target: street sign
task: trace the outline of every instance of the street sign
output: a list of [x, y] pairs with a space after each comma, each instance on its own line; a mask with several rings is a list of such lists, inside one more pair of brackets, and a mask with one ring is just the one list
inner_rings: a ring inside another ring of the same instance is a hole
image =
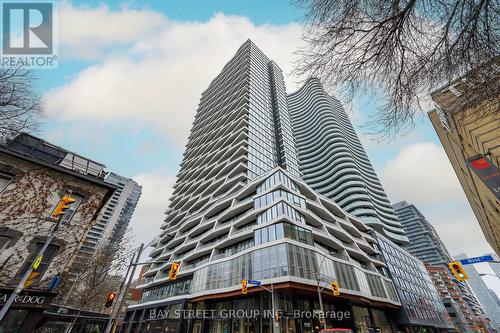
[[254, 285], [260, 286], [261, 285], [261, 281], [253, 280], [248, 280], [248, 283]]
[[33, 284], [34, 280], [40, 273], [38, 272], [31, 272], [30, 276], [29, 276], [27, 281], [24, 283], [23, 288], [28, 288]]
[[484, 262], [494, 261], [494, 258], [490, 255], [484, 255], [486, 256], [482, 256], [476, 257], [463, 259], [459, 260], [462, 265], [467, 265], [479, 263]]
[[38, 268], [42, 261], [43, 255], [39, 255], [35, 261], [32, 266], [34, 271], [35, 270], [38, 269]]
[[61, 276], [60, 273], [57, 273], [51, 281], [48, 287], [49, 292], [50, 291], [54, 289], [58, 284], [60, 281]]

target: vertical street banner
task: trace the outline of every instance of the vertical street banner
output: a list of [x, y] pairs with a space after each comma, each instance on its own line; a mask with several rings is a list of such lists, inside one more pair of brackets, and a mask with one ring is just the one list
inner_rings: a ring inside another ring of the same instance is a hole
[[497, 167], [492, 163], [483, 155], [478, 155], [471, 158], [467, 159], [467, 164], [474, 172], [483, 182], [495, 195], [497, 199], [500, 199], [500, 173]]

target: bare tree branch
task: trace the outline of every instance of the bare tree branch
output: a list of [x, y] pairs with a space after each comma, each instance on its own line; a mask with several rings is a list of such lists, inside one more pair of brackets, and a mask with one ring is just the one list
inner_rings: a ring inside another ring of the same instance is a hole
[[21, 68], [6, 68], [0, 67], [0, 142], [15, 133], [22, 131], [33, 131], [38, 128], [42, 115], [42, 110], [40, 100], [40, 96], [34, 91], [33, 84], [35, 77], [31, 72]]
[[301, 58], [296, 67], [295, 73], [302, 76], [316, 76], [328, 87], [337, 87], [343, 99], [350, 103], [357, 94], [382, 95], [385, 102], [369, 122], [369, 130], [383, 139], [390, 139], [413, 128], [415, 116], [422, 114], [431, 92], [466, 75], [469, 82], [467, 98], [447, 111], [453, 112], [461, 108], [475, 106], [487, 100], [497, 104], [492, 110], [498, 113], [499, 71], [499, 53], [500, 6], [498, 0], [374, 0], [370, 1], [356, 0], [295, 0], [296, 4], [307, 8], [304, 20], [306, 28], [303, 38], [307, 46], [298, 51]]
[[120, 284], [132, 252], [131, 247], [132, 238], [126, 234], [117, 248], [110, 249], [106, 247], [102, 246], [98, 248], [93, 256], [82, 260], [82, 257], [73, 265], [70, 278], [72, 281], [62, 286], [60, 293], [65, 299], [64, 303], [82, 310], [86, 310], [99, 311], [103, 310], [107, 294], [112, 291], [118, 291], [117, 289]]

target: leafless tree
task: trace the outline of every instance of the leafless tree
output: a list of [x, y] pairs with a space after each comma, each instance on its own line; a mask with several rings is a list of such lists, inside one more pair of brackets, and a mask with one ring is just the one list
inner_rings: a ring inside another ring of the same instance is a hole
[[107, 295], [112, 291], [116, 292], [123, 278], [124, 273], [133, 251], [132, 246], [133, 236], [127, 232], [118, 246], [111, 250], [107, 247], [102, 246], [98, 248], [92, 257], [86, 258], [80, 257], [74, 263], [70, 274], [66, 277], [66, 281], [59, 290], [60, 297], [58, 301], [64, 305], [71, 306], [83, 310], [99, 311], [103, 310]]
[[466, 75], [469, 83], [467, 103], [473, 105], [485, 100], [495, 100], [498, 113], [499, 73], [499, 54], [500, 6], [498, 0], [341, 0], [295, 0], [296, 4], [306, 9], [304, 20], [306, 27], [303, 38], [307, 45], [298, 52], [301, 56], [296, 68], [296, 74], [319, 77], [328, 88], [336, 87], [342, 98], [349, 102], [358, 94], [383, 96], [384, 102], [369, 123], [369, 129], [383, 138], [391, 138], [396, 134], [413, 128], [415, 116], [425, 111], [423, 105], [431, 92]]
[[33, 86], [35, 78], [31, 71], [20, 68], [10, 68], [0, 67], [0, 142], [14, 133], [21, 131], [31, 131], [37, 129], [42, 116], [42, 111], [40, 97], [36, 92]]
[[66, 305], [77, 308], [78, 312], [69, 327], [67, 327], [66, 332], [71, 332], [82, 310], [103, 311], [107, 295], [112, 291], [117, 292], [127, 265], [127, 261], [132, 252], [131, 246], [132, 236], [127, 233], [120, 243], [118, 247], [111, 250], [106, 247], [99, 247], [93, 256], [85, 259], [81, 258], [76, 262], [69, 277], [72, 283], [67, 283], [59, 290], [62, 302]]

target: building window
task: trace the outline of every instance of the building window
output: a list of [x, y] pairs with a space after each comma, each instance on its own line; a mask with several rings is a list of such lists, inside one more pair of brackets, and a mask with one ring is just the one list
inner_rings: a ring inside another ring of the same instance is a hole
[[12, 174], [1, 171], [0, 172], [0, 192], [2, 192], [13, 178], [13, 176]]
[[257, 229], [254, 232], [255, 244], [260, 244], [265, 243], [284, 238], [285, 237], [297, 241], [310, 245], [313, 245], [312, 233], [308, 230], [289, 223], [276, 223], [263, 228]]
[[0, 235], [0, 253], [4, 250], [8, 248], [9, 246], [9, 244], [12, 239], [11, 237], [4, 236]]
[[73, 193], [72, 192], [71, 197], [76, 201], [70, 205], [69, 204], [69, 208], [65, 211], [65, 213], [62, 217], [62, 222], [65, 223], [69, 223], [74, 215], [76, 211], [82, 202], [84, 197], [78, 194]]
[[[60, 246], [53, 245], [49, 245], [43, 254], [42, 261], [39, 266], [36, 272], [41, 273], [40, 274], [35, 281], [40, 280], [55, 256]], [[42, 247], [43, 247], [44, 243], [37, 243], [35, 248], [27, 259], [18, 273], [17, 277], [20, 278], [27, 272], [29, 268], [33, 263]]]
[[29, 310], [19, 309], [10, 309], [7, 313], [0, 327], [1, 332], [18, 332], [19, 327], [22, 325], [29, 315]]

